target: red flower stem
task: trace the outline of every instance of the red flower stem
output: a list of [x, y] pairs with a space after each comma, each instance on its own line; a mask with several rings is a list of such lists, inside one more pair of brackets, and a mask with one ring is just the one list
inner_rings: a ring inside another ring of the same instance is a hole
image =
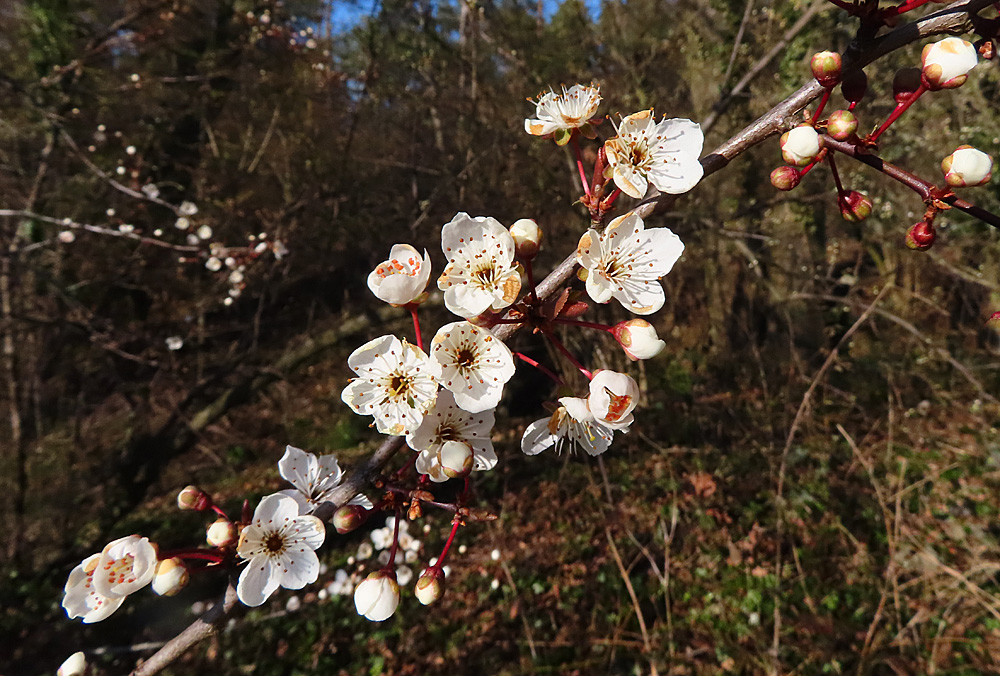
[[571, 141], [582, 186], [587, 196], [591, 196], [590, 182], [589, 182], [584, 169], [579, 146], [576, 129], [574, 130], [571, 136]]
[[829, 99], [831, 94], [832, 88], [827, 87], [824, 92], [816, 110], [812, 118], [812, 124], [815, 125], [819, 118]]
[[853, 111], [857, 105], [859, 101], [853, 101], [849, 103], [848, 109], [849, 111]]
[[614, 191], [602, 202], [602, 208], [606, 210], [610, 208], [613, 204], [622, 191], [616, 187]]
[[418, 316], [417, 307], [410, 307], [411, 316], [413, 321], [415, 334], [416, 335], [417, 347], [423, 351], [423, 344], [419, 321]]
[[799, 176], [800, 178], [804, 176], [814, 167], [819, 163], [819, 160], [814, 160], [807, 165], [803, 168], [799, 170]]
[[196, 548], [192, 549], [188, 549], [168, 550], [160, 553], [158, 557], [159, 560], [166, 560], [171, 558], [192, 559], [206, 560], [215, 563], [221, 563], [226, 556], [217, 550], [211, 550]]
[[214, 504], [213, 504], [210, 509], [228, 521], [229, 519], [225, 512], [221, 508]]
[[899, 15], [917, 8], [927, 3], [930, 0], [908, 0], [897, 6], [888, 8], [882, 11], [882, 14], [883, 19]]
[[875, 142], [883, 132], [884, 132], [928, 89], [922, 82], [916, 91], [914, 91], [906, 101], [896, 107], [883, 124], [869, 138], [870, 142]]
[[461, 519], [457, 517], [452, 521], [452, 528], [448, 538], [437, 561], [434, 566], [435, 567], [440, 569], [444, 564], [445, 559], [454, 540], [458, 530], [461, 525]]
[[613, 327], [603, 324], [572, 319], [562, 318], [556, 318], [551, 321], [557, 323], [569, 325], [574, 325], [586, 328], [590, 328], [609, 332], [613, 332]]
[[409, 454], [411, 456], [397, 472], [396, 475], [397, 477], [401, 477], [409, 471], [415, 464], [418, 454]]
[[563, 355], [567, 357], [572, 364], [578, 368], [578, 370], [586, 376], [588, 380], [592, 380], [593, 376], [591, 372], [584, 367], [579, 361], [556, 337], [549, 329], [542, 328], [541, 331]]
[[561, 386], [565, 385], [564, 381], [556, 374], [535, 360], [527, 356], [520, 352], [515, 352], [514, 354], [517, 358], [534, 367], [552, 379], [556, 384]]
[[845, 196], [846, 192], [842, 184], [840, 176], [836, 166], [834, 158], [832, 154], [828, 154], [826, 158], [831, 169], [838, 193], [838, 200], [843, 200]]

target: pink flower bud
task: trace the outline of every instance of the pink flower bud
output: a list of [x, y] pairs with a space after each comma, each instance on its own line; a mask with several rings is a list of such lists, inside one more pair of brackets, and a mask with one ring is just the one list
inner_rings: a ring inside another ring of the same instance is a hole
[[865, 73], [861, 69], [851, 71], [843, 75], [841, 86], [841, 91], [844, 98], [850, 102], [855, 103], [861, 100], [866, 95], [868, 79]]
[[368, 512], [363, 506], [355, 504], [346, 504], [337, 509], [333, 516], [332, 521], [335, 528], [339, 534], [345, 534], [353, 531], [365, 523], [368, 517]]
[[210, 497], [198, 488], [196, 486], [190, 485], [181, 490], [177, 498], [178, 509], [202, 512], [212, 508], [212, 501]]
[[831, 114], [828, 120], [827, 132], [830, 137], [840, 141], [845, 141], [853, 136], [857, 131], [859, 124], [857, 118], [851, 111], [845, 110], [837, 110]]
[[354, 601], [358, 613], [371, 621], [380, 622], [385, 620], [394, 614], [400, 599], [399, 588], [394, 571], [379, 570], [372, 573], [356, 587], [354, 594]]
[[840, 54], [830, 51], [822, 51], [813, 55], [810, 64], [813, 75], [824, 87], [829, 88], [835, 86], [840, 79], [842, 66], [842, 59]]
[[155, 593], [162, 596], [174, 596], [189, 583], [190, 576], [185, 564], [179, 557], [167, 559], [158, 562], [151, 586]]
[[910, 67], [898, 70], [895, 75], [893, 82], [893, 94], [895, 102], [899, 105], [905, 103], [918, 90], [922, 83], [921, 76], [921, 69]]
[[520, 219], [510, 226], [509, 230], [514, 241], [516, 254], [518, 258], [524, 261], [533, 260], [539, 250], [543, 235], [542, 231], [534, 220], [528, 219]]
[[444, 575], [442, 569], [436, 566], [425, 569], [418, 579], [415, 585], [414, 593], [418, 600], [424, 605], [430, 605], [437, 601], [443, 594], [444, 589], [443, 584]]
[[473, 450], [469, 444], [459, 441], [446, 441], [441, 447], [439, 454], [441, 466], [445, 475], [450, 478], [460, 478], [468, 475], [472, 470], [474, 462]]
[[795, 167], [785, 166], [781, 166], [772, 171], [770, 175], [770, 179], [773, 186], [777, 189], [783, 191], [788, 191], [794, 189], [800, 182], [801, 176], [799, 172]]
[[238, 527], [227, 519], [221, 517], [207, 527], [206, 538], [207, 543], [213, 547], [222, 548], [232, 545], [238, 539]]
[[987, 321], [986, 326], [996, 331], [1000, 331], [1000, 311], [993, 313]]
[[665, 342], [659, 338], [653, 326], [648, 322], [642, 319], [634, 319], [621, 322], [613, 327], [612, 334], [632, 361], [652, 358], [661, 352], [665, 346]]
[[925, 220], [912, 225], [907, 232], [905, 239], [905, 244], [909, 249], [921, 251], [927, 250], [934, 244], [936, 237], [936, 232], [932, 223]]
[[864, 220], [871, 214], [873, 204], [866, 194], [861, 192], [852, 190], [839, 200], [840, 211], [844, 219], [851, 222], [859, 222]]
[[982, 185], [990, 180], [992, 168], [992, 158], [985, 153], [967, 145], [962, 145], [942, 161], [941, 167], [948, 185], [952, 187], [969, 187]]
[[924, 82], [931, 90], [959, 87], [968, 79], [968, 72], [978, 64], [978, 52], [970, 42], [956, 37], [949, 37], [937, 42], [926, 45], [922, 52], [922, 73]]
[[822, 139], [811, 125], [803, 124], [783, 134], [780, 139], [780, 143], [783, 159], [789, 164], [797, 166], [804, 166], [810, 164], [816, 157], [822, 148]]

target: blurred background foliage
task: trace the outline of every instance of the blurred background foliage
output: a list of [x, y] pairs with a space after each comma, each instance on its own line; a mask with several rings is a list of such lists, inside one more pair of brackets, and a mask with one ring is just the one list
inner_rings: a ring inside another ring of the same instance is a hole
[[[568, 151], [523, 133], [528, 98], [562, 83], [599, 82], [609, 116], [654, 106], [658, 114], [703, 120], [716, 110], [705, 150], [726, 139], [806, 81], [812, 52], [846, 47], [854, 25], [833, 7], [770, 0], [466, 1], [10, 0], [0, 5], [0, 206], [114, 228], [125, 224], [183, 245], [172, 210], [118, 191], [95, 167], [134, 191], [153, 182], [167, 202], [192, 201], [216, 241], [238, 245], [262, 234], [289, 247], [281, 261], [267, 254], [248, 267], [243, 292], [227, 307], [227, 276], [169, 249], [80, 231], [72, 244], [58, 241], [60, 227], [34, 218], [2, 218], [2, 308], [0, 672], [48, 674], [73, 650], [104, 648], [94, 659], [111, 673], [121, 673], [192, 620], [191, 604], [217, 597], [223, 575], [205, 574], [173, 600], [141, 595], [97, 627], [67, 621], [58, 601], [69, 568], [112, 538], [139, 531], [172, 548], [201, 538], [200, 521], [173, 508], [176, 490], [195, 481], [231, 508], [282, 485], [274, 467], [286, 442], [354, 463], [380, 440], [340, 403], [349, 350], [382, 331], [410, 332], [402, 313], [377, 308], [363, 280], [396, 241], [427, 247], [440, 271], [439, 230], [456, 212], [538, 220], [547, 233], [540, 270], [564, 258], [587, 224]], [[468, 528], [442, 603], [426, 611], [407, 594], [395, 619], [377, 626], [356, 617], [349, 596], [322, 601], [308, 589], [297, 612], [284, 612], [285, 592], [169, 669], [176, 674], [734, 673], [995, 674], [1000, 653], [998, 366], [998, 341], [983, 323], [999, 307], [997, 231], [961, 215], [944, 214], [937, 246], [925, 254], [905, 250], [902, 236], [923, 211], [917, 196], [863, 167], [840, 162], [847, 183], [873, 196], [875, 213], [861, 225], [840, 219], [828, 171], [818, 167], [792, 193], [776, 193], [767, 178], [780, 157], [774, 139], [743, 155], [649, 224], [673, 228], [688, 249], [666, 281], [667, 305], [653, 320], [670, 347], [659, 358], [632, 367], [604, 336], [566, 336], [591, 365], [633, 370], [645, 390], [639, 421], [597, 465], [588, 458], [522, 457], [518, 437], [551, 394], [544, 379], [523, 373], [502, 404], [495, 439], [502, 464], [476, 481], [479, 500], [503, 515], [495, 526]], [[935, 181], [940, 159], [965, 142], [998, 156], [998, 74], [995, 63], [982, 63], [964, 87], [923, 98], [883, 139], [883, 156]], [[874, 128], [891, 109], [892, 73], [919, 62], [919, 44], [868, 67], [870, 94], [858, 109], [864, 127]], [[332, 572], [367, 536], [331, 537], [324, 556]], [[421, 557], [429, 560], [446, 533], [447, 518], [431, 514]], [[985, 209], [1000, 209], [1000, 182], [969, 193]], [[553, 363], [536, 338], [520, 335], [516, 348]], [[604, 305], [590, 313], [599, 321], [622, 319], [621, 307]], [[747, 90], [727, 95], [744, 74], [763, 65]], [[425, 328], [447, 319], [442, 308], [430, 305]], [[855, 334], [840, 341], [878, 296], [878, 303]], [[789, 30], [804, 12], [816, 13], [800, 31]], [[760, 61], [783, 38], [788, 41], [772, 60]]]

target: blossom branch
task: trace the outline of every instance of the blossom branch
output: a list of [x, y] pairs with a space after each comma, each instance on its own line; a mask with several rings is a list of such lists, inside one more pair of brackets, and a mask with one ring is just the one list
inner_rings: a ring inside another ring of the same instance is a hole
[[[15, 217], [32, 219], [55, 225], [65, 229], [81, 230], [97, 234], [128, 239], [141, 243], [168, 249], [174, 251], [185, 253], [200, 253], [203, 249], [197, 246], [183, 245], [174, 244], [157, 238], [149, 237], [133, 232], [128, 232], [96, 225], [82, 223], [66, 218], [57, 218], [43, 215], [27, 210], [0, 209], [0, 217]], [[25, 246], [22, 250], [29, 248]]]
[[852, 143], [835, 140], [827, 136], [824, 139], [825, 146], [850, 157], [880, 172], [913, 190], [926, 202], [934, 200], [938, 200], [970, 215], [994, 227], [1000, 228], [1000, 217], [957, 196], [949, 191], [942, 190], [934, 184], [865, 151]]

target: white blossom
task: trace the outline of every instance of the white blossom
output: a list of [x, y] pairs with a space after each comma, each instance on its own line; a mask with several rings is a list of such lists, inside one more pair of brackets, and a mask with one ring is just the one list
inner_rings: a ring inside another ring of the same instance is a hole
[[180, 205], [178, 209], [178, 213], [183, 216], [192, 216], [198, 213], [198, 209], [197, 205], [190, 201], [183, 201]]
[[990, 180], [993, 165], [992, 158], [986, 153], [967, 145], [962, 145], [942, 161], [941, 167], [948, 185], [952, 187], [970, 187], [982, 185]]
[[504, 386], [514, 374], [515, 368], [512, 352], [503, 341], [497, 340], [490, 330], [463, 321], [447, 324], [439, 329], [431, 342], [430, 355], [440, 365], [441, 371], [440, 381], [443, 386], [454, 394], [455, 401], [462, 409], [474, 413], [495, 408], [501, 398]]
[[[312, 514], [319, 505], [332, 500], [333, 494], [343, 481], [344, 473], [334, 455], [329, 454], [318, 457], [288, 444], [285, 452], [278, 465], [280, 475], [296, 488], [278, 492], [295, 500], [299, 507], [299, 514]], [[365, 495], [358, 493], [347, 504], [359, 505], [370, 510], [373, 505]]]
[[628, 427], [633, 421], [632, 411], [636, 406], [640, 390], [635, 380], [626, 374], [608, 370], [599, 370], [594, 373], [589, 386], [588, 408], [598, 423], [616, 430], [622, 430]]
[[397, 244], [392, 247], [388, 259], [377, 266], [368, 276], [367, 283], [369, 288], [375, 296], [384, 302], [395, 305], [404, 305], [413, 301], [423, 293], [431, 274], [431, 261], [426, 249], [422, 258], [415, 248], [407, 244]]
[[238, 580], [237, 595], [241, 602], [252, 607], [261, 605], [279, 586], [289, 589], [299, 589], [318, 580], [319, 562], [315, 550], [321, 546], [325, 538], [325, 526], [317, 517], [299, 514], [299, 506], [295, 499], [279, 494], [264, 497], [256, 508], [252, 522], [243, 529], [237, 550], [239, 555], [248, 562]]
[[354, 599], [357, 612], [371, 621], [379, 622], [389, 618], [395, 611], [399, 602], [399, 588], [394, 572], [377, 571], [372, 573], [355, 588]]
[[650, 182], [663, 193], [680, 194], [690, 190], [703, 178], [704, 170], [699, 160], [705, 137], [699, 125], [687, 119], [665, 119], [656, 124], [652, 110], [645, 110], [626, 116], [617, 127], [617, 136], [606, 141], [604, 146], [609, 164], [612, 168], [614, 184], [625, 193], [635, 198], [643, 198]]
[[822, 140], [815, 128], [808, 124], [802, 124], [783, 134], [779, 142], [783, 159], [790, 165], [799, 166], [806, 166], [815, 160], [823, 146]]
[[659, 338], [654, 327], [644, 319], [635, 319], [621, 322], [613, 327], [612, 333], [627, 355], [632, 361], [653, 358], [665, 348], [665, 342]]
[[494, 412], [490, 410], [477, 413], [471, 413], [459, 408], [451, 391], [441, 391], [433, 408], [427, 412], [420, 426], [407, 435], [407, 444], [419, 454], [415, 465], [418, 472], [428, 475], [435, 482], [447, 481], [440, 455], [446, 441], [459, 441], [469, 445], [474, 453], [473, 470], [486, 471], [494, 468], [498, 460], [490, 437], [495, 420]]
[[588, 294], [595, 302], [606, 303], [613, 297], [634, 313], [642, 315], [652, 314], [664, 306], [665, 294], [658, 280], [670, 271], [684, 250], [684, 245], [674, 233], [666, 228], [645, 229], [643, 221], [637, 214], [631, 212], [613, 220], [602, 233], [592, 229], [583, 235], [577, 249], [577, 260], [588, 272], [586, 287]]
[[949, 37], [942, 40], [925, 46], [922, 52], [922, 71], [923, 77], [931, 89], [952, 88], [960, 86], [967, 80], [968, 74], [978, 63], [978, 52], [972, 43], [957, 37]]
[[576, 84], [567, 89], [564, 85], [560, 94], [550, 91], [540, 95], [536, 104], [535, 119], [525, 119], [524, 126], [526, 133], [537, 136], [543, 136], [562, 129], [569, 130], [581, 127], [594, 117], [601, 101], [599, 87]]
[[356, 412], [363, 415], [373, 415], [377, 429], [384, 434], [401, 435], [408, 434], [419, 426], [426, 412], [432, 408], [438, 395], [438, 379], [441, 373], [440, 366], [417, 347], [390, 335], [386, 335], [370, 341], [353, 352], [348, 359], [348, 364], [359, 377], [352, 380], [342, 393], [342, 400]]
[[514, 264], [514, 242], [510, 232], [492, 217], [472, 217], [462, 211], [442, 228], [442, 249], [449, 262], [438, 280], [438, 286], [444, 293], [445, 304], [450, 311], [465, 318], [476, 316], [488, 309], [499, 310], [513, 304], [520, 290], [520, 275]]
[[564, 397], [558, 400], [560, 406], [550, 418], [544, 418], [531, 423], [526, 429], [521, 442], [522, 451], [528, 455], [536, 455], [550, 447], [555, 447], [557, 453], [561, 453], [563, 446], [568, 443], [571, 451], [577, 446], [590, 455], [595, 456], [604, 452], [610, 445], [614, 433], [612, 429], [596, 421], [589, 409], [586, 398]]
[[106, 545], [101, 554], [93, 581], [95, 592], [111, 598], [124, 597], [148, 585], [154, 577], [157, 563], [157, 550], [147, 538], [136, 535], [131, 535], [116, 540]]
[[84, 623], [94, 623], [105, 619], [117, 610], [125, 600], [125, 596], [111, 598], [97, 592], [92, 582], [102, 554], [93, 554], [75, 567], [71, 572], [64, 589], [64, 596], [62, 605], [70, 619], [81, 617]]
[[57, 676], [84, 676], [87, 671], [87, 661], [84, 653], [81, 651], [75, 653], [65, 660], [59, 668], [57, 672]]

